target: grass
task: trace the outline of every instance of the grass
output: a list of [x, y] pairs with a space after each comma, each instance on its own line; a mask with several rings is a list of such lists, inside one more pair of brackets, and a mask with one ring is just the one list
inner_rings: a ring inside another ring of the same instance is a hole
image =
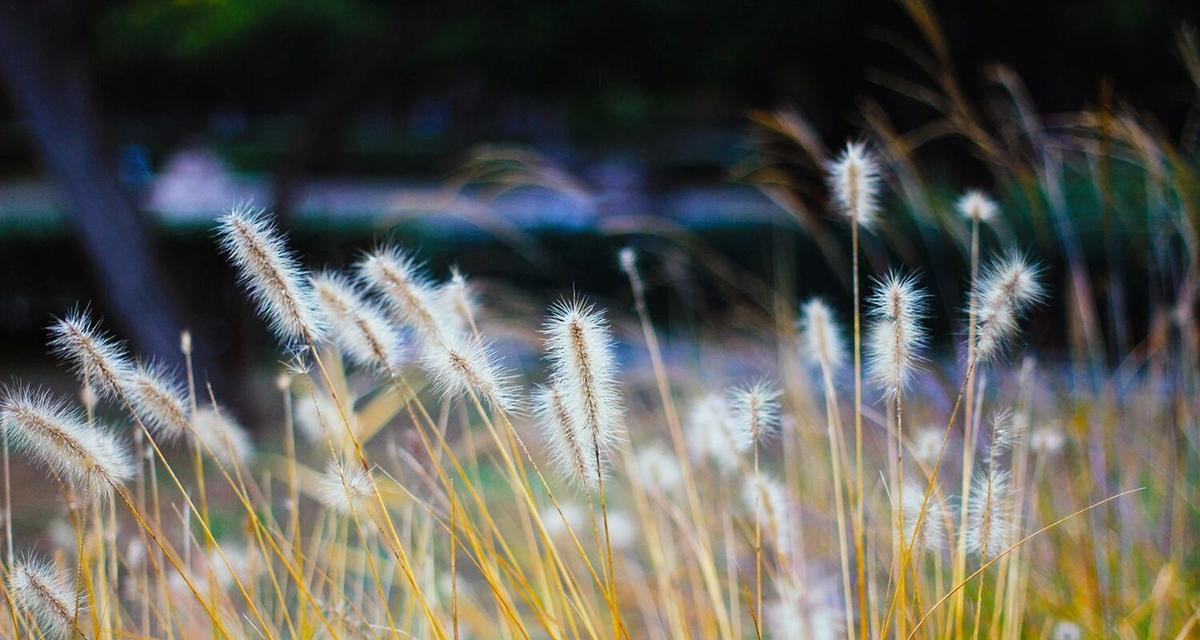
[[[847, 309], [793, 297], [793, 253], [781, 236], [769, 253], [776, 265], [767, 283], [681, 234], [666, 234], [605, 264], [628, 282], [627, 298], [607, 312], [580, 299], [521, 301], [522, 292], [456, 278], [438, 283], [400, 247], [375, 250], [352, 271], [315, 281], [265, 214], [235, 209], [221, 221], [222, 245], [280, 345], [277, 394], [260, 398], [284, 417], [250, 449], [241, 428], [191, 365], [192, 354], [208, 346], [183, 336], [184, 371], [139, 370], [136, 357], [82, 312], [55, 323], [55, 353], [78, 371], [80, 401], [53, 400], [11, 387], [1, 406], [6, 514], [26, 500], [9, 475], [12, 457], [42, 463], [70, 535], [22, 550], [6, 517], [2, 627], [8, 637], [303, 638], [1187, 638], [1200, 622], [1196, 551], [1200, 375], [1195, 316], [1200, 270], [1194, 169], [1183, 149], [1117, 102], [1048, 119], [1035, 114], [1011, 72], [990, 71], [1007, 102], [986, 119], [961, 94], [933, 11], [917, 0], [905, 4], [926, 38], [929, 84], [876, 77], [926, 105], [936, 117], [919, 130], [901, 134], [868, 102], [862, 112], [866, 145], [834, 160], [795, 112], [755, 113], [759, 151], [734, 173], [786, 205], [854, 296]], [[1085, 175], [1104, 215], [1131, 225], [1147, 219], [1147, 282], [1123, 282], [1115, 261], [1125, 248], [1082, 244], [1065, 174]], [[928, 185], [918, 162], [924, 143], [942, 137], [963, 143], [992, 174], [1000, 211], [991, 217]], [[729, 316], [662, 333], [646, 303], [652, 289], [687, 300], [674, 262], [683, 251], [731, 302]], [[1064, 353], [1027, 348], [1028, 319], [1048, 297], [1058, 298], [1069, 338]], [[934, 245], [967, 269], [903, 277], [904, 255]], [[921, 303], [931, 280], [957, 280], [969, 293], [940, 303], [958, 311], [934, 324]], [[545, 350], [546, 366], [507, 367], [491, 341], [518, 355]], [[1114, 177], [1143, 184], [1145, 196], [1128, 202], [1111, 195]], [[1195, 40], [1184, 31], [1179, 44], [1184, 64], [1199, 78]], [[532, 167], [518, 185], [549, 187]], [[1009, 215], [1011, 202], [1032, 213], [1026, 221]], [[930, 335], [930, 326], [955, 325], [954, 335]]]

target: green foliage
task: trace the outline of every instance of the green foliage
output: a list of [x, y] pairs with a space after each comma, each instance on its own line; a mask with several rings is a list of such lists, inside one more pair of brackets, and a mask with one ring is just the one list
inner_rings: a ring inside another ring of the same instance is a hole
[[378, 33], [386, 10], [370, 3], [353, 0], [332, 3], [319, 0], [265, 0], [250, 2], [219, 0], [134, 0], [110, 6], [99, 21], [96, 30], [101, 52], [114, 60], [127, 62], [147, 58], [163, 58], [173, 64], [197, 69], [214, 63], [223, 64], [239, 61], [251, 68], [261, 66], [262, 59], [256, 57], [281, 48], [287, 55], [331, 57], [360, 39], [372, 37]]

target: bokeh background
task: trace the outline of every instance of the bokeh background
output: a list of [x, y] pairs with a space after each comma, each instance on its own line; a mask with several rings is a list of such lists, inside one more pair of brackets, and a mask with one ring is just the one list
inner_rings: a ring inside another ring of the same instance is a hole
[[[210, 221], [230, 205], [248, 201], [276, 212], [309, 266], [346, 266], [373, 243], [390, 238], [417, 250], [440, 277], [455, 263], [483, 284], [506, 283], [540, 301], [575, 289], [602, 298], [623, 295], [613, 261], [616, 248], [632, 242], [656, 257], [651, 305], [664, 326], [687, 326], [721, 316], [736, 300], [689, 266], [708, 259], [663, 238], [681, 231], [704, 242], [705, 252], [769, 279], [782, 254], [793, 264], [795, 293], [848, 300], [846, 290], [793, 212], [750, 179], [768, 146], [754, 117], [765, 110], [796, 109], [829, 149], [862, 132], [864, 110], [879, 109], [900, 132], [929, 121], [929, 108], [907, 94], [905, 80], [922, 76], [926, 37], [899, 3], [886, 1], [711, 2], [459, 2], [148, 0], [113, 2], [5, 2], [0, 8], [0, 352], [0, 372], [55, 376], [43, 352], [45, 325], [77, 304], [89, 305], [140, 352], [174, 361], [179, 330], [188, 326], [202, 343], [202, 367], [231, 403], [244, 403], [241, 375], [278, 357], [214, 248]], [[949, 53], [969, 100], [987, 100], [986, 70], [1001, 62], [1016, 72], [1041, 113], [1065, 113], [1119, 100], [1145, 114], [1145, 123], [1194, 152], [1196, 95], [1174, 42], [1181, 29], [1200, 20], [1200, 5], [1189, 1], [935, 2]], [[1071, 210], [1085, 248], [1117, 242], [1120, 272], [1134, 280], [1147, 269], [1145, 228], [1107, 226], [1093, 198], [1082, 192]], [[962, 144], [935, 140], [922, 147], [923, 172], [948, 200], [967, 186], [988, 188], [991, 175]], [[933, 275], [947, 332], [961, 297], [961, 251], [928, 249], [904, 254], [904, 263]], [[1032, 338], [1049, 354], [1068, 338], [1052, 302]], [[1060, 258], [1053, 241], [1038, 249], [1036, 220], [1018, 243], [1052, 268]], [[1107, 331], [1137, 336], [1140, 328], [1108, 325]], [[811, 169], [799, 171], [803, 183], [821, 182]], [[845, 229], [820, 213], [831, 234]], [[1115, 339], [1110, 358], [1119, 359], [1123, 345]]]

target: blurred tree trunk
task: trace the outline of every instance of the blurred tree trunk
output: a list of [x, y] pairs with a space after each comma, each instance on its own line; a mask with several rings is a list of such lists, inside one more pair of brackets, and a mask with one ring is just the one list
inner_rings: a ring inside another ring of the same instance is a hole
[[0, 1], [0, 70], [12, 101], [25, 120], [45, 168], [68, 199], [68, 206], [82, 243], [117, 322], [143, 352], [174, 362], [179, 361], [179, 323], [149, 246], [147, 234], [132, 203], [122, 189], [103, 149], [92, 98], [87, 60], [80, 43], [87, 41], [82, 27], [86, 3], [49, 2], [44, 4], [14, 2]]

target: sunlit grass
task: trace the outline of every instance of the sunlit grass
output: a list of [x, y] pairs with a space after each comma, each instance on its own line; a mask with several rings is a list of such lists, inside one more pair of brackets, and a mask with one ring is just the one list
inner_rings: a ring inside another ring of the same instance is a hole
[[[53, 324], [54, 352], [78, 375], [79, 401], [10, 386], [3, 400], [5, 508], [54, 499], [64, 517], [52, 542], [19, 549], [6, 516], [2, 634], [10, 637], [301, 638], [1186, 638], [1197, 632], [1197, 415], [1200, 375], [1195, 317], [1200, 271], [1196, 178], [1185, 154], [1130, 111], [1108, 107], [1057, 117], [1053, 127], [1034, 111], [1011, 72], [991, 71], [1010, 108], [987, 120], [960, 95], [934, 14], [916, 0], [906, 5], [928, 40], [928, 86], [879, 77], [939, 114], [926, 129], [901, 134], [869, 103], [862, 140], [830, 154], [795, 112], [753, 115], [766, 137], [753, 163], [734, 172], [789, 208], [854, 297], [847, 309], [793, 297], [792, 255], [777, 244], [770, 284], [736, 267], [685, 234], [663, 234], [594, 267], [624, 274], [626, 296], [606, 309], [563, 283], [564, 298], [537, 301], [542, 311], [494, 303], [514, 290], [493, 284], [484, 298], [466, 273], [439, 280], [412, 257], [417, 247], [375, 247], [354, 267], [313, 277], [266, 214], [237, 207], [219, 223], [222, 246], [279, 343], [278, 393], [255, 399], [284, 419], [255, 429], [255, 442], [192, 367], [192, 355], [209, 347], [184, 334], [182, 372], [141, 363], [83, 310]], [[1109, 189], [1113, 166], [1145, 187], [1142, 203], [1165, 223], [1153, 233], [1151, 283], [1116, 282], [1083, 255], [1063, 172], [1088, 173], [1096, 194]], [[685, 329], [655, 324], [646, 301], [649, 289], [675, 294], [680, 250], [730, 297], [728, 314]], [[994, 175], [994, 193], [934, 190], [920, 173], [921, 144], [941, 136], [962, 140]], [[1125, 312], [1105, 300], [1153, 288], [1146, 336], [1128, 336], [1115, 361], [1108, 327]], [[942, 242], [967, 268], [912, 276], [878, 247], [904, 252]], [[1025, 339], [1047, 298], [1066, 311], [1067, 346], [1040, 354]], [[961, 282], [952, 318], [939, 318], [926, 304], [930, 275]], [[10, 485], [11, 457], [42, 464], [50, 491]], [[573, 188], [566, 175], [530, 167], [513, 187]], [[1016, 200], [1042, 218], [1034, 240], [1003, 205]], [[919, 227], [919, 242], [887, 217], [899, 208]], [[1049, 236], [1063, 269], [1049, 269], [1039, 253]], [[1194, 39], [1183, 36], [1184, 63], [1195, 65]], [[955, 333], [931, 334], [935, 319]]]

